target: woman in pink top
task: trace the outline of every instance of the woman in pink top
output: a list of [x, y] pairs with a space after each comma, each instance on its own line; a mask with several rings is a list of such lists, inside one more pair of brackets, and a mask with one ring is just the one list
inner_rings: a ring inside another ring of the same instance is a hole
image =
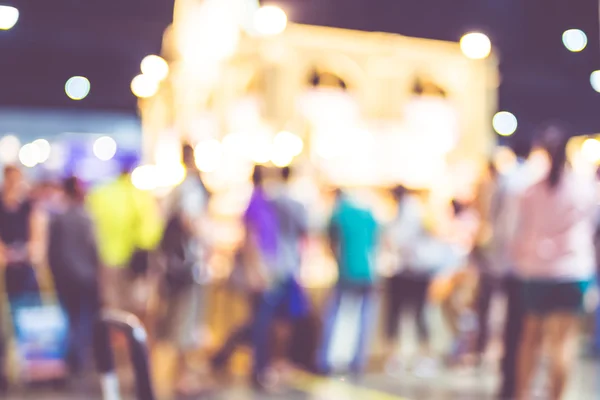
[[567, 161], [566, 146], [569, 138], [554, 126], [543, 131], [540, 144], [548, 153], [551, 163], [547, 178], [529, 188], [519, 200], [519, 220], [512, 238], [512, 247], [516, 272], [524, 282], [524, 306], [526, 317], [519, 354], [517, 400], [529, 399], [529, 389], [543, 342], [550, 346], [548, 353], [551, 363], [551, 392], [548, 398], [560, 400], [566, 384], [571, 363], [574, 358], [574, 345], [578, 334], [579, 318], [584, 309], [584, 300], [593, 280], [595, 267], [593, 236], [594, 228], [593, 218], [597, 200], [594, 183], [576, 175], [570, 168]]

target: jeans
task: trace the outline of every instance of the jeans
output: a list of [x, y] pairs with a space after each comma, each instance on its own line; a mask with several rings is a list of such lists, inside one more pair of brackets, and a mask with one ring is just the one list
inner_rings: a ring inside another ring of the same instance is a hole
[[294, 278], [290, 278], [264, 293], [257, 307], [255, 318], [252, 331], [252, 338], [254, 353], [254, 373], [255, 377], [262, 375], [268, 366], [270, 361], [270, 330], [275, 320], [280, 319], [292, 321], [302, 318], [308, 313], [308, 302], [303, 291]]
[[362, 373], [366, 365], [367, 353], [367, 345], [369, 338], [372, 323], [374, 296], [373, 288], [369, 285], [338, 284], [334, 289], [332, 295], [325, 317], [324, 324], [323, 340], [321, 348], [319, 352], [317, 361], [319, 370], [326, 374], [330, 373], [332, 368], [329, 359], [329, 352], [332, 342], [339, 339], [333, 337], [335, 325], [340, 315], [340, 307], [342, 303], [342, 299], [348, 296], [355, 296], [359, 300], [361, 305], [359, 310], [354, 310], [359, 313], [359, 328], [357, 348], [348, 350], [353, 352], [353, 357], [349, 367], [350, 372], [357, 375]]

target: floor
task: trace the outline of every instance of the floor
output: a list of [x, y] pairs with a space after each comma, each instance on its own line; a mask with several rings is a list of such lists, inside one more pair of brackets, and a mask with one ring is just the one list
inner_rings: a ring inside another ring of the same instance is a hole
[[[290, 389], [277, 395], [267, 395], [254, 393], [242, 385], [218, 391], [197, 399], [230, 400], [378, 400], [492, 400], [497, 378], [493, 372], [463, 371], [445, 371], [432, 378], [426, 379], [419, 379], [407, 373], [400, 376], [393, 377], [383, 374], [369, 374], [360, 383], [348, 381], [345, 377], [323, 379], [311, 376], [299, 376], [292, 384]], [[570, 389], [564, 400], [596, 400], [600, 391], [600, 382], [596, 379], [600, 370], [600, 364], [589, 361], [581, 361], [573, 373]], [[5, 400], [23, 400], [27, 399], [40, 400], [101, 400], [100, 396], [89, 392], [79, 394], [38, 390], [8, 396]]]

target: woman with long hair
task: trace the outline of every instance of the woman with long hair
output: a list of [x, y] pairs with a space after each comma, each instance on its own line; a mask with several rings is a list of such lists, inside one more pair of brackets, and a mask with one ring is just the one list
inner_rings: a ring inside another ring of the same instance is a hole
[[550, 160], [550, 167], [546, 178], [529, 188], [519, 200], [519, 222], [513, 235], [511, 246], [516, 264], [515, 272], [523, 279], [523, 304], [526, 315], [519, 353], [517, 373], [517, 400], [529, 399], [530, 388], [538, 362], [538, 358], [543, 346], [550, 365], [550, 392], [547, 398], [561, 399], [568, 380], [568, 374], [573, 360], [580, 319], [586, 303], [588, 290], [592, 285], [595, 267], [593, 235], [594, 231], [594, 214], [597, 199], [594, 183], [579, 176], [569, 167], [566, 151], [568, 136], [556, 126], [550, 126], [542, 131], [539, 144], [547, 153]]

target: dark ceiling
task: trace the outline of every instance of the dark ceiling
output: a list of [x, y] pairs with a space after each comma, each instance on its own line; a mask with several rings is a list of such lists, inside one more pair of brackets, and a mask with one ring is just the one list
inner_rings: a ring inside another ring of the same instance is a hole
[[[330, 0], [273, 0], [286, 10], [292, 21], [372, 31], [382, 31], [447, 40], [457, 40], [468, 30], [481, 30], [489, 34], [501, 59], [502, 86], [500, 92], [500, 108], [514, 112], [525, 130], [549, 119], [560, 119], [572, 125], [578, 133], [600, 132], [600, 94], [593, 91], [589, 83], [589, 74], [600, 67], [598, 15], [598, 2], [593, 0]], [[131, 79], [139, 72], [139, 62], [147, 54], [160, 52], [162, 33], [172, 20], [173, 0], [0, 0], [0, 4], [13, 4], [21, 10], [20, 21], [12, 31], [0, 32], [0, 106], [25, 106], [83, 108], [135, 112], [136, 101], [129, 88]], [[64, 95], [64, 83], [71, 75], [86, 75], [92, 83], [92, 92], [84, 101], [72, 102]], [[567, 28], [581, 28], [588, 34], [589, 46], [582, 53], [569, 53], [562, 44], [561, 35]]]

